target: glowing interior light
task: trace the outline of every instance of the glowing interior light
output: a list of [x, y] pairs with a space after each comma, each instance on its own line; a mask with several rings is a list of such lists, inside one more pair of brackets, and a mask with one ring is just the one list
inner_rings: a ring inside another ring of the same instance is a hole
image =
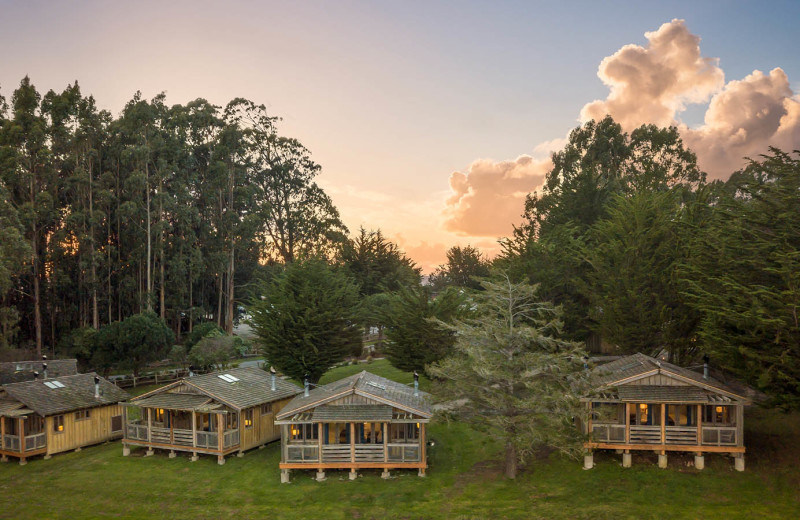
[[718, 413], [722, 413], [723, 411], [723, 410], [722, 406], [717, 406], [716, 408], [716, 412]]

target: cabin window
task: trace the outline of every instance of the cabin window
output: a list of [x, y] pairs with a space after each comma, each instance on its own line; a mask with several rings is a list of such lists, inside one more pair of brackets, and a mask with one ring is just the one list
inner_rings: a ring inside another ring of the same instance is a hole
[[227, 413], [225, 421], [225, 427], [227, 430], [238, 429], [238, 414], [234, 413]]
[[598, 423], [602, 423], [623, 424], [625, 420], [624, 417], [624, 410], [623, 405], [616, 403], [592, 403], [592, 420]]
[[111, 419], [111, 433], [123, 431], [122, 430], [122, 419], [123, 419], [122, 415], [118, 415], [116, 416], [112, 416]]
[[244, 423], [245, 429], [252, 429], [254, 426], [254, 410], [252, 408], [244, 411]]
[[391, 442], [397, 442], [401, 443], [405, 442], [418, 441], [419, 437], [420, 426], [419, 423], [398, 423], [389, 425], [390, 437]]
[[161, 422], [163, 423], [165, 419], [165, 410], [161, 408], [157, 408], [159, 409], [154, 409], [153, 414], [153, 421], [156, 422]]
[[734, 407], [722, 405], [705, 405], [703, 413], [704, 414], [703, 423], [726, 425], [731, 425], [735, 424]]
[[361, 423], [356, 425], [356, 429], [358, 434], [358, 443], [365, 444], [383, 444], [383, 427], [382, 423]]
[[629, 407], [630, 423], [632, 425], [647, 426], [659, 426], [661, 423], [661, 404], [641, 403], [634, 403]]
[[36, 415], [30, 415], [26, 421], [25, 427], [26, 429], [26, 434], [30, 434], [33, 435], [41, 433], [44, 431], [44, 418], [40, 416]]
[[265, 403], [267, 404], [262, 404], [260, 407], [260, 413], [263, 417], [263, 415], [267, 415], [272, 413], [272, 403]]
[[326, 423], [324, 426], [324, 437], [326, 441], [326, 444], [350, 444], [350, 423]]
[[697, 426], [696, 405], [667, 405], [667, 415], [666, 420], [668, 426]]
[[75, 413], [75, 420], [78, 421], [85, 420], [90, 418], [90, 411], [88, 410], [80, 410], [76, 412]]
[[17, 428], [18, 421], [16, 418], [6, 417], [2, 419], [5, 421], [5, 434], [14, 436], [18, 435], [18, 426]]
[[315, 424], [294, 424], [290, 426], [290, 430], [291, 442], [296, 443], [318, 443], [318, 426]]
[[53, 425], [54, 433], [63, 433], [64, 431], [64, 416], [62, 415], [58, 415], [53, 417]]

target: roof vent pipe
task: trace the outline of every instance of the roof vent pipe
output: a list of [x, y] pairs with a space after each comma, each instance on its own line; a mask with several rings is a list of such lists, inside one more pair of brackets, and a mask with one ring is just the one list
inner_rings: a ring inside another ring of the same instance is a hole
[[47, 371], [47, 363], [43, 363], [42, 365], [43, 373], [43, 378], [46, 379], [48, 378]]
[[306, 374], [304, 378], [304, 397], [309, 397], [309, 387], [308, 374]]
[[100, 391], [99, 389], [100, 377], [96, 375], [94, 377], [94, 385], [95, 391], [94, 396], [97, 400], [100, 396]]
[[33, 373], [34, 379], [34, 381], [38, 380], [39, 375], [38, 371], [34, 371]]
[[271, 381], [271, 391], [276, 391], [276, 371], [273, 365], [270, 367]]
[[709, 375], [709, 362], [710, 358], [707, 354], [703, 356], [703, 363], [704, 361], [703, 370], [703, 377], [704, 379], [708, 379]]
[[190, 378], [194, 376], [194, 369], [193, 365], [189, 365], [188, 370], [188, 377], [190, 377]]
[[414, 372], [414, 396], [418, 396], [419, 394], [419, 375], [415, 370]]
[[589, 359], [590, 359], [588, 355], [584, 355], [582, 359], [583, 359], [583, 368], [586, 370], [590, 369], [589, 368]]

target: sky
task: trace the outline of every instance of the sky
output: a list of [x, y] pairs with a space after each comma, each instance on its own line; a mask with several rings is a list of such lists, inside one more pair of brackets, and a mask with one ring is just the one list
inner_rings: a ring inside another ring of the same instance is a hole
[[570, 130], [589, 119], [611, 114], [627, 131], [645, 123], [677, 126], [710, 178], [725, 178], [742, 165], [742, 157], [759, 155], [771, 144], [786, 149], [800, 148], [800, 2], [598, 2], [428, 1], [179, 2], [52, 2], [0, 0], [0, 93], [8, 97], [26, 74], [40, 91], [61, 90], [74, 80], [104, 108], [117, 115], [138, 89], [147, 99], [165, 91], [168, 103], [184, 103], [199, 97], [221, 106], [237, 96], [265, 104], [272, 115], [283, 117], [278, 130], [301, 141], [322, 167], [318, 182], [332, 198], [350, 230], [380, 228], [427, 272], [444, 262], [447, 247], [472, 244], [491, 256], [500, 251], [496, 239], [510, 235], [523, 210], [525, 195], [540, 188], [549, 166], [549, 153], [562, 147]]

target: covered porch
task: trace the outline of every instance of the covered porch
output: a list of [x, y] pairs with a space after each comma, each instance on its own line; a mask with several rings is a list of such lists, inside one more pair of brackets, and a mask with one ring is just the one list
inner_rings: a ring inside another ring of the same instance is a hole
[[329, 406], [323, 405], [315, 409], [297, 414], [287, 420], [277, 422], [282, 428], [282, 453], [280, 467], [287, 480], [289, 469], [317, 469], [317, 480], [325, 479], [325, 469], [350, 469], [350, 479], [356, 478], [358, 469], [376, 468], [383, 469], [383, 477], [388, 478], [390, 469], [418, 469], [420, 476], [424, 475], [427, 466], [425, 454], [426, 419], [419, 418], [386, 405], [371, 405]]
[[154, 395], [132, 404], [126, 404], [124, 410], [124, 424], [123, 455], [130, 454], [130, 446], [143, 446], [148, 448], [147, 455], [152, 455], [154, 448], [170, 450], [170, 457], [175, 457], [175, 451], [192, 452], [192, 461], [196, 461], [199, 453], [217, 455], [219, 464], [224, 464], [224, 456], [240, 450], [239, 413], [213, 401], [207, 396], [195, 394], [163, 393]]
[[28, 457], [46, 453], [47, 449], [47, 437], [44, 418], [25, 408], [11, 410], [5, 410], [0, 417], [0, 455], [2, 462], [7, 462], [9, 456], [18, 458], [21, 465], [25, 464]]

